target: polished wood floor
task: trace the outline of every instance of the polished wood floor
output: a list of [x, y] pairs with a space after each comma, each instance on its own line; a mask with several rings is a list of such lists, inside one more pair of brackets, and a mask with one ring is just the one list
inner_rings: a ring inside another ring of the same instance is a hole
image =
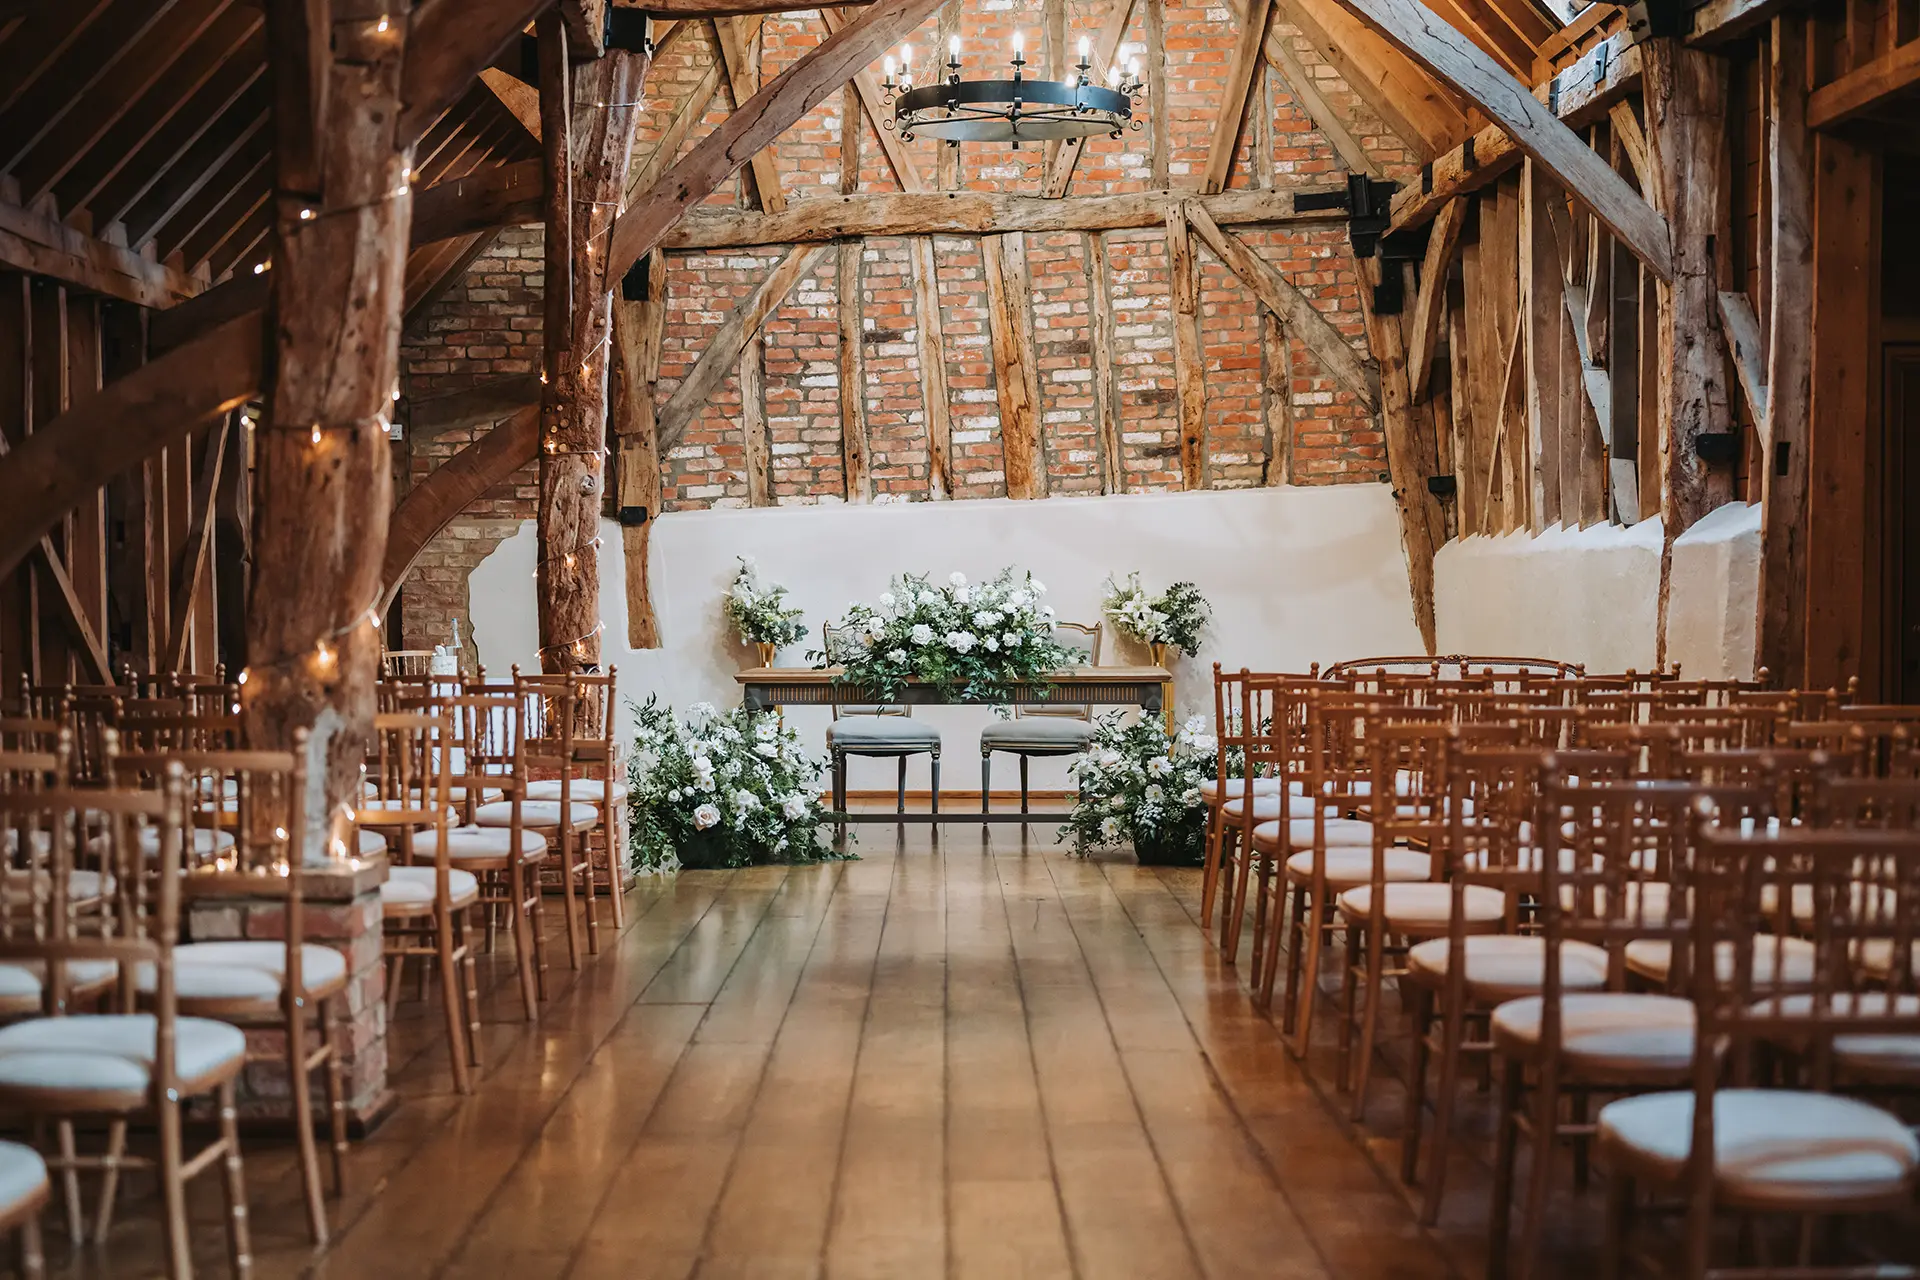
[[[943, 832], [865, 827], [857, 861], [645, 880], [632, 894], [629, 926], [577, 975], [556, 968], [553, 997], [537, 1027], [521, 1023], [505, 956], [488, 957], [484, 1069], [475, 1097], [453, 1095], [434, 1007], [406, 1003], [393, 1032], [397, 1113], [353, 1152], [349, 1194], [332, 1204], [336, 1239], [318, 1258], [306, 1247], [288, 1150], [259, 1140], [247, 1152], [259, 1276], [340, 1278], [925, 1277], [1281, 1277], [1397, 1280], [1478, 1274], [1481, 1200], [1434, 1235], [1416, 1229], [1406, 1195], [1298, 1065], [1196, 926], [1198, 872], [1139, 869], [1130, 858], [1074, 859], [1046, 832], [954, 826]], [[74, 1256], [53, 1240], [55, 1275], [115, 1277], [153, 1274], [158, 1252], [150, 1188], [134, 1187], [109, 1245]], [[226, 1275], [216, 1185], [196, 1187], [197, 1247], [207, 1275]]]

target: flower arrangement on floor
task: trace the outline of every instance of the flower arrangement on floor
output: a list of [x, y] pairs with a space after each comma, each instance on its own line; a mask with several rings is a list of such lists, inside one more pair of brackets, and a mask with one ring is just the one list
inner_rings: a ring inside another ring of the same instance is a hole
[[1205, 809], [1198, 785], [1215, 774], [1218, 742], [1201, 716], [1187, 720], [1170, 739], [1158, 716], [1141, 717], [1129, 723], [1125, 711], [1100, 716], [1087, 751], [1073, 759], [1068, 768], [1079, 789], [1076, 804], [1060, 839], [1072, 838], [1075, 852], [1086, 854], [1097, 848], [1131, 844], [1142, 865], [1197, 865], [1202, 861]]
[[806, 633], [802, 610], [787, 603], [788, 590], [782, 585], [762, 583], [755, 560], [750, 557], [738, 557], [740, 567], [724, 599], [725, 615], [743, 643], [759, 648], [762, 666], [770, 664], [779, 647], [799, 641]]
[[861, 687], [883, 702], [895, 697], [909, 678], [962, 686], [962, 700], [993, 702], [1004, 698], [1013, 685], [1042, 683], [1047, 673], [1071, 662], [1073, 653], [1054, 639], [1054, 608], [1043, 603], [1046, 587], [1030, 575], [1007, 568], [989, 582], [971, 585], [959, 571], [937, 586], [924, 575], [896, 575], [876, 606], [854, 604], [836, 625], [859, 639], [844, 644], [846, 652], [818, 655], [845, 668], [839, 681]]
[[643, 875], [686, 868], [720, 868], [773, 863], [799, 863], [836, 856], [818, 840], [824, 760], [805, 751], [797, 734], [784, 727], [775, 711], [751, 712], [743, 708], [721, 713], [708, 703], [696, 703], [680, 718], [652, 697], [635, 711], [638, 723], [629, 770], [630, 861]]
[[1211, 611], [1209, 603], [1192, 581], [1177, 581], [1157, 596], [1150, 595], [1140, 583], [1140, 573], [1134, 572], [1121, 584], [1109, 578], [1102, 609], [1120, 632], [1159, 651], [1168, 645], [1191, 657], [1199, 651], [1201, 634], [1210, 620]]

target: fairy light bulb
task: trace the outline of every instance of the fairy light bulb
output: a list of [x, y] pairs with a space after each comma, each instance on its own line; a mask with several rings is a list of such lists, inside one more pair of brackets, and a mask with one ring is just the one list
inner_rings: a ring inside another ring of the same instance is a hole
[[1122, 70], [1118, 64], [1110, 65], [1107, 77], [1110, 84], [1116, 85], [1120, 82], [1122, 75]]
[[388, 15], [384, 14], [377, 20], [375, 28], [378, 33], [384, 34], [390, 29], [390, 19]]
[[910, 73], [913, 56], [911, 43], [903, 43], [901, 50], [901, 69], [903, 74]]
[[886, 79], [890, 81], [895, 77], [896, 67], [893, 57], [889, 55], [883, 59], [884, 74]]
[[574, 553], [567, 553], [565, 557], [565, 566], [569, 569], [573, 569], [576, 563], [576, 559]]
[[1016, 57], [1023, 56], [1024, 40], [1023, 33], [1017, 29], [1012, 33], [1012, 48], [1013, 52]]
[[960, 54], [961, 48], [961, 43], [958, 35], [950, 36], [949, 50], [951, 58], [957, 60]]
[[322, 443], [322, 434], [320, 425], [316, 422], [312, 426], [310, 434], [311, 445], [318, 446]]
[[1083, 62], [1089, 59], [1091, 50], [1091, 45], [1090, 38], [1084, 35], [1079, 39], [1078, 46], [1078, 51]]

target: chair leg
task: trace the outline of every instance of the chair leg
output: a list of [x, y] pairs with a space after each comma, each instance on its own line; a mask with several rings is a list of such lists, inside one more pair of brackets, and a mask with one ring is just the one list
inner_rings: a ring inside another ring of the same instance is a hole
[[1606, 1178], [1605, 1201], [1605, 1228], [1601, 1252], [1600, 1273], [1601, 1280], [1619, 1280], [1624, 1271], [1625, 1241], [1631, 1228], [1634, 1199], [1634, 1184], [1622, 1171], [1614, 1170]]
[[1204, 931], [1212, 932], [1212, 913], [1218, 888], [1221, 848], [1221, 823], [1218, 810], [1209, 810], [1206, 820], [1201, 913], [1201, 923]]
[[577, 913], [575, 909], [575, 890], [576, 870], [574, 862], [570, 827], [563, 822], [557, 832], [559, 847], [563, 906], [567, 931], [568, 956], [571, 969], [579, 970], [581, 961], [581, 943]]
[[285, 1011], [286, 1045], [293, 1114], [309, 1235], [316, 1247], [325, 1245], [328, 1238], [328, 1225], [321, 1182], [312, 1112], [311, 1081], [308, 1064], [306, 1008], [294, 1004], [289, 994]]
[[991, 753], [983, 752], [981, 762], [981, 813], [984, 815], [990, 812], [990, 793], [992, 758]]
[[1299, 910], [1305, 918], [1304, 935], [1304, 953], [1301, 963], [1299, 990], [1294, 1000], [1298, 1030], [1293, 1046], [1294, 1056], [1304, 1059], [1307, 1053], [1319, 992], [1319, 975], [1328, 934], [1322, 903], [1324, 884], [1302, 885]]
[[461, 1012], [461, 994], [457, 967], [453, 958], [453, 923], [451, 911], [447, 909], [443, 908], [435, 913], [435, 934], [451, 1070], [456, 1091], [464, 1095], [472, 1092], [468, 1055]]
[[[1535, 1092], [1529, 1174], [1521, 1221], [1518, 1274], [1522, 1280], [1531, 1280], [1540, 1270], [1540, 1257], [1555, 1150], [1559, 1108], [1558, 1090], [1543, 1081]], [[1704, 1275], [1704, 1269], [1685, 1274]]]
[[181, 1117], [178, 1101], [162, 1099], [156, 1107], [160, 1152], [156, 1171], [160, 1185], [163, 1207], [163, 1235], [167, 1259], [166, 1272], [170, 1280], [192, 1280], [191, 1246], [187, 1215], [186, 1190], [182, 1174], [184, 1161]]
[[[846, 793], [847, 787], [846, 758], [844, 752], [835, 750], [832, 754], [831, 769], [833, 804], [835, 812], [843, 815], [846, 811]], [[847, 825], [843, 817], [836, 821], [836, 844], [844, 845], [847, 832]]]
[[[524, 1018], [530, 1022], [537, 1018], [537, 996], [532, 962], [526, 886], [530, 865], [515, 857], [510, 859], [506, 872], [508, 907], [510, 913], [509, 926], [514, 947]], [[532, 869], [536, 877], [538, 873], [536, 863]]]
[[[1266, 857], [1260, 856], [1253, 874], [1257, 879], [1255, 894], [1253, 932], [1249, 969], [1256, 979], [1263, 970], [1268, 928], [1268, 905], [1271, 888], [1272, 864]], [[1257, 856], [1248, 841], [1246, 852], [1250, 862]]]
[[1496, 1147], [1489, 1226], [1488, 1261], [1488, 1280], [1505, 1280], [1509, 1271], [1513, 1184], [1515, 1180], [1519, 1126], [1517, 1113], [1522, 1100], [1524, 1065], [1516, 1059], [1503, 1057], [1501, 1061], [1501, 1094], [1496, 1124]]
[[1338, 1039], [1338, 1052], [1336, 1074], [1336, 1089], [1347, 1092], [1352, 1086], [1353, 1035], [1357, 1017], [1358, 995], [1361, 982], [1358, 973], [1361, 961], [1359, 951], [1365, 925], [1358, 920], [1348, 919], [1346, 923], [1346, 944], [1341, 989], [1341, 1014]]
[[1429, 1035], [1432, 1018], [1433, 995], [1428, 989], [1422, 988], [1414, 990], [1410, 1020], [1412, 1033], [1405, 1091], [1400, 1176], [1403, 1183], [1412, 1184], [1416, 1178], [1420, 1138], [1423, 1132], [1427, 1071], [1430, 1054]]
[[126, 1153], [127, 1120], [117, 1117], [110, 1122], [101, 1195], [95, 1218], [94, 1240], [95, 1244], [105, 1244], [110, 1230], [117, 1197], [121, 1161]]
[[1282, 994], [1282, 1033], [1291, 1035], [1297, 1023], [1301, 968], [1307, 943], [1306, 919], [1308, 910], [1306, 886], [1299, 881], [1289, 881], [1284, 895], [1288, 906], [1288, 940], [1285, 983]]
[[331, 1158], [335, 1196], [344, 1195], [346, 1182], [345, 1165], [348, 1148], [347, 1116], [344, 1094], [344, 1073], [340, 1032], [345, 1026], [346, 999], [343, 992], [322, 1003], [319, 1013], [323, 1038], [329, 1047], [325, 1065], [325, 1085], [329, 1118]]
[[59, 1153], [62, 1164], [62, 1189], [70, 1241], [77, 1247], [85, 1238], [79, 1174], [77, 1167], [77, 1147], [72, 1120], [60, 1119], [56, 1126]]
[[28, 1217], [20, 1224], [17, 1245], [18, 1268], [24, 1280], [44, 1280], [45, 1274], [44, 1249], [38, 1212]]
[[387, 988], [386, 992], [387, 1014], [390, 1023], [394, 1018], [401, 999], [402, 982], [404, 977], [405, 956], [397, 954], [389, 958], [387, 969]]
[[1237, 964], [1239, 943], [1245, 914], [1245, 907], [1253, 854], [1251, 848], [1240, 846], [1236, 838], [1236, 859], [1233, 890], [1228, 903], [1229, 912], [1222, 944], [1222, 954], [1228, 964]]
[[624, 931], [625, 921], [624, 895], [620, 862], [624, 856], [624, 850], [617, 850], [615, 838], [617, 827], [611, 800], [607, 799], [600, 808], [599, 843], [604, 847], [612, 923], [616, 933]]
[[[224, 1147], [223, 1179], [228, 1218], [228, 1243], [233, 1275], [239, 1280], [246, 1280], [252, 1273], [249, 1218], [238, 1125], [235, 1082], [229, 1079], [219, 1086], [218, 1101], [220, 1116], [221, 1140]], [[310, 1123], [302, 1126], [310, 1130]]]
[[600, 949], [597, 897], [597, 872], [594, 865], [592, 843], [589, 837], [590, 833], [572, 831], [574, 849], [578, 857], [577, 869], [584, 871], [583, 906], [589, 955], [599, 955]]
[[1350, 1115], [1356, 1123], [1362, 1119], [1371, 1076], [1382, 1006], [1384, 1002], [1385, 970], [1384, 946], [1387, 929], [1383, 919], [1367, 932], [1366, 987]]
[[897, 762], [897, 813], [905, 814], [905, 797], [907, 770], [907, 756], [901, 754]]
[[1025, 814], [1030, 813], [1029, 794], [1029, 757], [1022, 753], [1018, 758], [1020, 789], [1020, 813]]
[[1419, 1220], [1425, 1226], [1437, 1222], [1444, 1191], [1450, 1153], [1453, 1110], [1459, 1088], [1461, 1059], [1465, 1034], [1465, 1009], [1444, 1011], [1438, 1091], [1435, 1098], [1432, 1140], [1428, 1156], [1427, 1181]]
[[930, 797], [931, 813], [939, 814], [940, 798], [940, 754], [936, 751], [930, 756], [930, 784], [931, 792]]
[[522, 905], [516, 905], [516, 911], [524, 911], [528, 914], [537, 997], [543, 1002], [548, 998], [546, 945], [545, 932], [545, 896], [540, 879], [542, 863], [536, 862], [529, 866], [523, 889]]
[[464, 1005], [468, 1022], [468, 1054], [471, 1065], [477, 1068], [482, 1065], [480, 1012], [477, 984], [477, 963], [472, 940], [472, 907], [458, 917], [456, 923], [458, 943], [462, 957], [460, 963], [465, 975]]

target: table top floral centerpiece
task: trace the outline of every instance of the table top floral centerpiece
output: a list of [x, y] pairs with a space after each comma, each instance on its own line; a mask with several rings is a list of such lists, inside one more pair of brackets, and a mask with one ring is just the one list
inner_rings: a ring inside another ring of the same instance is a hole
[[824, 759], [805, 750], [797, 733], [783, 726], [777, 712], [737, 708], [723, 713], [706, 702], [693, 704], [681, 718], [653, 697], [636, 710], [637, 727], [629, 768], [630, 859], [635, 870], [644, 874], [691, 868], [718, 868], [811, 861], [838, 856], [819, 839]]
[[1142, 865], [1199, 865], [1203, 855], [1205, 810], [1199, 786], [1217, 770], [1219, 744], [1202, 717], [1192, 717], [1170, 736], [1157, 716], [1129, 720], [1126, 712], [1115, 712], [1099, 717], [1089, 748], [1068, 765], [1079, 795], [1061, 840], [1071, 837], [1076, 853], [1131, 844]]
[[755, 559], [744, 556], [738, 558], [740, 566], [724, 598], [723, 607], [728, 621], [744, 644], [755, 645], [762, 666], [770, 666], [779, 647], [799, 641], [806, 633], [802, 610], [789, 604], [787, 588], [779, 584], [762, 582]]
[[854, 604], [833, 628], [844, 636], [833, 653], [816, 655], [844, 669], [839, 682], [860, 686], [881, 702], [894, 698], [909, 679], [956, 686], [963, 701], [992, 702], [1005, 698], [1014, 685], [1044, 685], [1048, 673], [1072, 662], [1074, 652], [1054, 639], [1054, 608], [1043, 601], [1047, 588], [1030, 574], [1007, 568], [989, 581], [973, 585], [958, 571], [937, 585], [926, 575], [897, 575], [875, 605]]
[[1120, 632], [1151, 648], [1156, 662], [1161, 662], [1169, 646], [1191, 657], [1199, 651], [1201, 635], [1211, 619], [1211, 606], [1194, 582], [1178, 581], [1156, 596], [1142, 587], [1139, 572], [1134, 572], [1122, 584], [1109, 577], [1102, 610]]

